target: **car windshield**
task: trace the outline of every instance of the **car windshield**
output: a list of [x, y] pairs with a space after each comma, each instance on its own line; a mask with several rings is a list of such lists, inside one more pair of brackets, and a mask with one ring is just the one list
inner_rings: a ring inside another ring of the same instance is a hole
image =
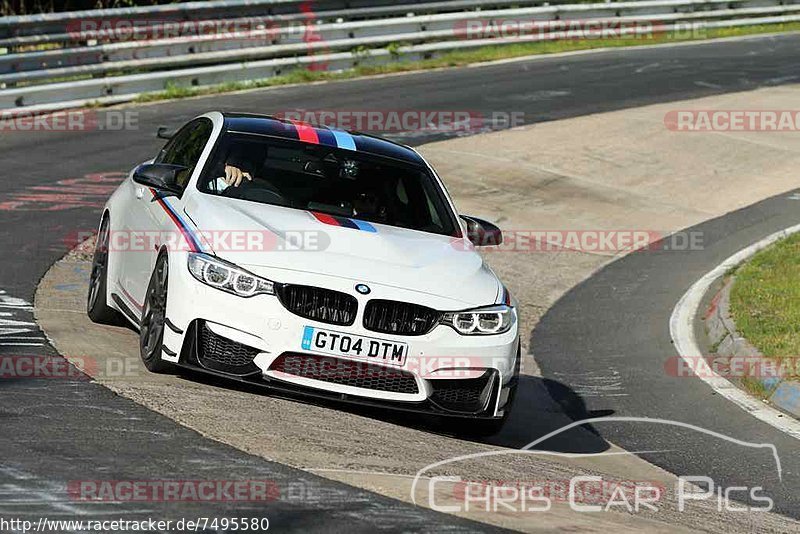
[[[428, 171], [415, 166], [392, 160], [335, 148], [254, 135], [228, 133], [221, 139], [198, 184], [201, 192], [237, 199], [316, 212], [444, 235], [454, 235], [456, 227], [450, 209], [440, 188]], [[228, 185], [225, 180], [226, 166], [235, 167], [251, 176], [253, 180], [243, 179], [240, 185]]]

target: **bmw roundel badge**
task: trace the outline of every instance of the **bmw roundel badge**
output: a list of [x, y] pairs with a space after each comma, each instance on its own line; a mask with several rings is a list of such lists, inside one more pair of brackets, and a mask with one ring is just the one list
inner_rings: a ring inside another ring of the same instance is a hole
[[365, 284], [356, 284], [355, 288], [357, 292], [363, 295], [368, 295], [371, 291], [371, 289]]

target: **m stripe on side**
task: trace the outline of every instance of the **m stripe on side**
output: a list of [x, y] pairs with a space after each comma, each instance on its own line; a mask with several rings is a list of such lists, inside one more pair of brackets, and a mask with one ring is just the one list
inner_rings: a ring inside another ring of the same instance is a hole
[[192, 252], [202, 252], [202, 247], [197, 237], [192, 230], [165, 199], [154, 189], [150, 188], [151, 192], [154, 198], [161, 207], [162, 207], [173, 222], [179, 229], [184, 237]]

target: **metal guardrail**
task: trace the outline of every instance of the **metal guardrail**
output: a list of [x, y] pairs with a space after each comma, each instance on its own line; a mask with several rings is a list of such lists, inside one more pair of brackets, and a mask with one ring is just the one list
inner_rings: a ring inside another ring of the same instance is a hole
[[[351, 10], [361, 8], [388, 8], [397, 3], [391, 0], [296, 0], [212, 0], [140, 7], [116, 8], [100, 10], [89, 10], [6, 17], [0, 20], [0, 37], [5, 38], [13, 36], [30, 35], [38, 33], [51, 33], [65, 28], [69, 23], [87, 19], [98, 20], [108, 20], [132, 18], [157, 21], [198, 20], [204, 18], [227, 18], [234, 9], [239, 16], [272, 16], [301, 13], [313, 7], [313, 11]], [[404, 0], [403, 6], [411, 6], [430, 0]]]
[[[458, 0], [446, 3], [450, 11], [419, 15], [418, 11], [438, 10], [444, 2], [408, 2], [401, 5], [363, 0], [364, 6], [338, 10], [342, 1], [314, 2], [332, 7], [330, 11], [270, 14], [276, 10], [299, 9], [303, 4], [297, 0], [227, 0], [162, 6], [35, 16], [15, 28], [17, 35], [7, 38], [30, 47], [34, 42], [24, 32], [40, 23], [59, 32], [68, 24], [102, 15], [104, 21], [129, 21], [142, 15], [144, 41], [118, 39], [113, 31], [104, 34], [72, 32], [68, 41], [60, 41], [62, 48], [0, 54], [0, 109], [69, 108], [91, 102], [118, 102], [133, 99], [142, 93], [164, 90], [169, 83], [179, 86], [201, 86], [260, 79], [284, 74], [293, 69], [347, 70], [362, 65], [429, 58], [443, 53], [489, 45], [580, 38], [579, 32], [560, 29], [555, 21], [576, 21], [622, 25], [648, 21], [651, 27], [642, 26], [636, 32], [654, 31], [697, 30], [800, 21], [800, 0], [652, 0], [614, 3], [519, 7], [536, 3], [530, 0]], [[151, 40], [152, 33], [168, 29], [168, 22], [157, 17], [177, 6], [182, 17], [195, 22], [182, 28], [197, 28], [198, 21], [208, 21], [208, 13], [227, 13], [213, 28], [247, 28], [243, 31], [191, 35], [181, 34]], [[544, 24], [540, 31], [508, 38], [468, 38], [465, 25], [476, 22], [486, 24], [513, 21]], [[261, 9], [261, 14], [250, 20], [232, 9], [237, 6], [250, 10]], [[0, 35], [12, 25], [0, 18]], [[46, 41], [39, 36], [39, 46], [53, 46], [56, 40]], [[512, 4], [516, 7], [485, 10], [481, 8]]]
[[[398, 2], [391, 0], [278, 0], [211, 0], [207, 1], [145, 7], [108, 9], [0, 18], [0, 46], [15, 46], [33, 43], [72, 40], [72, 32], [68, 31], [71, 26], [84, 20], [100, 22], [124, 19], [133, 19], [143, 22], [150, 22], [154, 26], [171, 22], [230, 19], [233, 12], [239, 18], [254, 17], [271, 18], [277, 21], [307, 19], [310, 12], [317, 21], [335, 21], [338, 17], [350, 20], [362, 20], [379, 17], [402, 16], [408, 13], [421, 14], [445, 13], [463, 10], [475, 10], [487, 8], [518, 7], [544, 4], [545, 0], [405, 0]], [[556, 0], [550, 3], [568, 3], [570, 0]]]
[[[0, 84], [11, 84], [74, 76], [105, 75], [123, 70], [147, 71], [188, 66], [198, 66], [233, 61], [251, 61], [262, 59], [349, 50], [357, 46], [378, 47], [397, 42], [409, 43], [457, 39], [463, 31], [455, 26], [466, 19], [461, 13], [458, 17], [438, 18], [431, 17], [402, 19], [392, 25], [373, 26], [361, 37], [361, 27], [356, 27], [349, 23], [317, 26], [317, 32], [321, 40], [305, 43], [300, 35], [288, 33], [274, 35], [268, 29], [222, 38], [218, 36], [161, 40], [148, 43], [118, 43], [95, 47], [88, 52], [81, 49], [61, 50], [0, 56]], [[784, 14], [800, 14], [800, 4], [760, 8], [728, 9], [690, 13], [674, 13], [658, 15], [659, 24], [721, 19], [740, 16], [772, 16]], [[481, 13], [481, 21], [501, 21], [506, 17], [525, 17], [530, 10], [516, 10], [518, 14], [501, 11]], [[635, 16], [623, 16], [611, 20], [622, 22], [636, 22], [639, 18]], [[54, 61], [70, 66], [48, 68]], [[384, 32], [372, 35], [379, 28]]]

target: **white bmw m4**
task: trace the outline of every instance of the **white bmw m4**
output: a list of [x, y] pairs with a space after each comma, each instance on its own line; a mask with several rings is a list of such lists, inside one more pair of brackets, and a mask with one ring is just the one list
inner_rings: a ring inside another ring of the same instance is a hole
[[439, 176], [414, 149], [379, 138], [258, 115], [211, 112], [193, 120], [173, 134], [158, 133], [169, 140], [156, 158], [137, 166], [113, 194], [102, 212], [87, 301], [88, 315], [94, 322], [118, 324], [124, 318], [139, 330], [142, 362], [154, 373], [181, 367], [266, 386], [275, 394], [328, 399], [469, 420], [466, 431], [497, 432], [509, 414], [521, 365], [517, 310], [508, 291], [475, 250], [476, 246], [501, 244], [501, 230], [487, 221], [459, 215]]

